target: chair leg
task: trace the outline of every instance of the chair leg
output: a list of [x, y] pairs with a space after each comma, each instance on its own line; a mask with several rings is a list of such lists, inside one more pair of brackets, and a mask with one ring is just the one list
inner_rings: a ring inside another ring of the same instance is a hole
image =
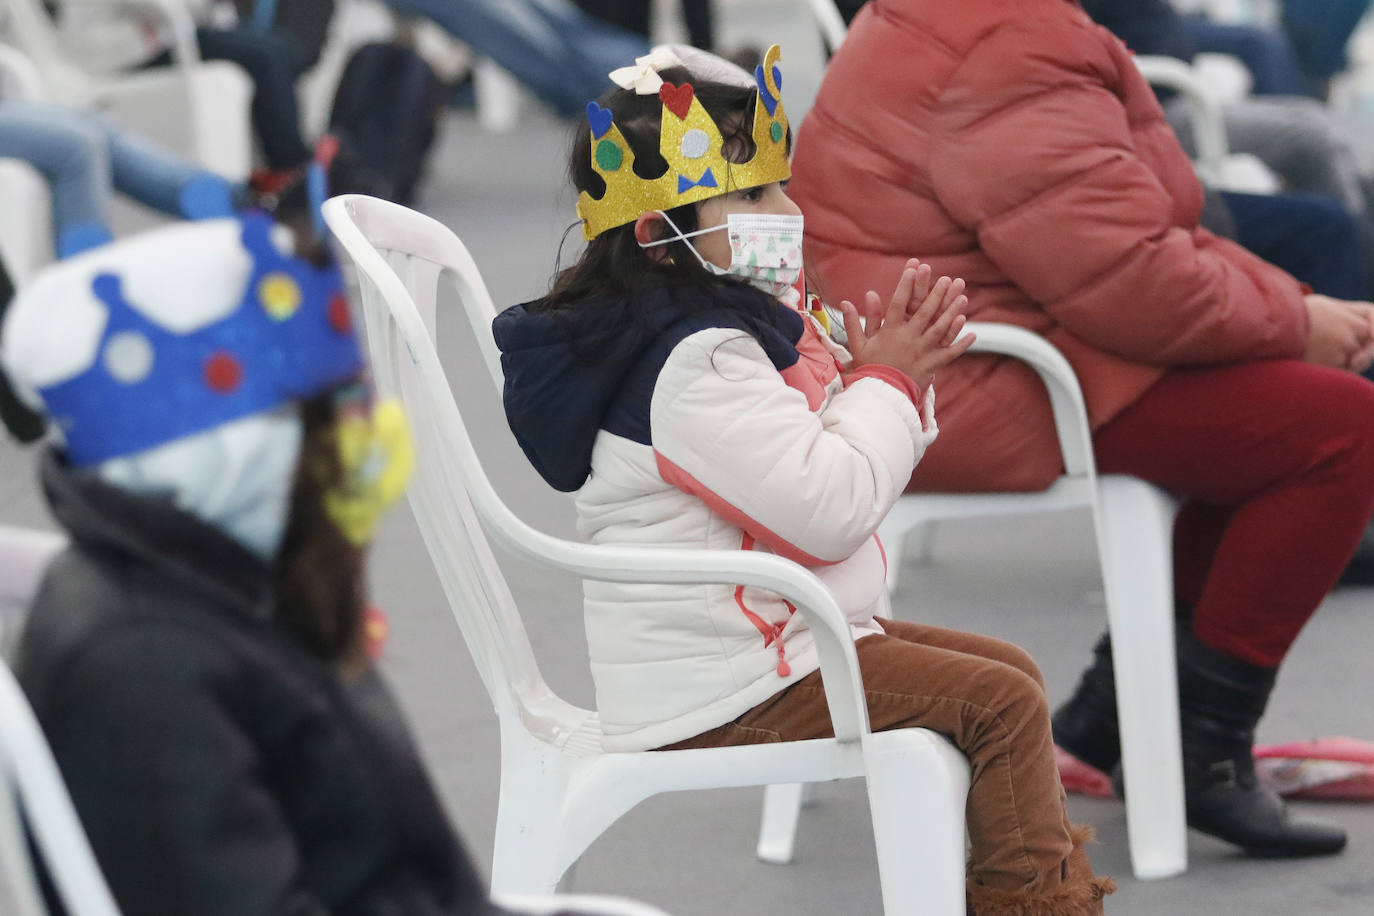
[[799, 783], [769, 785], [765, 787], [757, 855], [760, 860], [774, 864], [789, 864], [793, 858], [795, 839], [800, 810], [803, 804], [806, 784]]
[[506, 895], [541, 895], [555, 893], [571, 878], [558, 866], [565, 825], [563, 821], [565, 781], [556, 753], [535, 743], [518, 723], [513, 725], [503, 718], [501, 722], [502, 730], [501, 778], [492, 866], [491, 893]]
[[876, 733], [865, 749], [868, 792], [875, 836], [884, 910], [888, 916], [917, 913], [933, 916], [962, 916], [966, 913], [965, 888], [965, 811], [969, 782], [969, 761], [943, 738], [919, 728]]
[[1109, 475], [1100, 481], [1101, 557], [1113, 652], [1130, 849], [1135, 876], [1143, 880], [1182, 874], [1188, 864], [1177, 694], [1175, 644], [1173, 631], [1172, 524], [1175, 508], [1167, 495], [1139, 479]]

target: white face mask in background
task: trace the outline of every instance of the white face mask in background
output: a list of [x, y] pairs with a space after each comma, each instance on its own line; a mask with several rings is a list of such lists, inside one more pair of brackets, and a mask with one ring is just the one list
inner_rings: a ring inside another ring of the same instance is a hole
[[[795, 290], [802, 276], [802, 245], [804, 225], [803, 215], [733, 213], [727, 214], [727, 223], [683, 234], [666, 213], [658, 211], [676, 235], [640, 246], [649, 248], [679, 240], [684, 241], [705, 269], [718, 276], [736, 276], [776, 298], [790, 300], [789, 291]], [[723, 268], [704, 259], [688, 239], [692, 237], [722, 230], [727, 231], [731, 252], [731, 262], [729, 268]]]

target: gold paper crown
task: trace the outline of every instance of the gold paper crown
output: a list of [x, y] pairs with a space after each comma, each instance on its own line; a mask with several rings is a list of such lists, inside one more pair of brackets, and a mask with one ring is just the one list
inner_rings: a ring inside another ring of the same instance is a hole
[[696, 98], [691, 83], [676, 86], [664, 82], [657, 92], [663, 104], [659, 149], [669, 168], [659, 179], [643, 179], [633, 172], [634, 152], [614, 122], [612, 111], [590, 101], [586, 110], [591, 133], [593, 169], [606, 181], [606, 192], [598, 199], [582, 191], [576, 209], [583, 221], [584, 237], [589, 240], [606, 230], [634, 221], [641, 213], [670, 209], [733, 191], [788, 179], [791, 175], [786, 146], [788, 123], [780, 98], [780, 47], [773, 45], [754, 74], [758, 92], [752, 134], [756, 154], [745, 163], [731, 163], [723, 155], [723, 136], [715, 122]]

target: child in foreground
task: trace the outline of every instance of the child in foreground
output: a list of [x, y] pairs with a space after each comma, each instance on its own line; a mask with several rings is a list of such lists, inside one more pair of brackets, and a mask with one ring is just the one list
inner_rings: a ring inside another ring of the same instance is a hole
[[[875, 533], [935, 435], [933, 376], [972, 343], [962, 330], [963, 285], [910, 260], [887, 304], [870, 291], [861, 324], [854, 304], [842, 303], [845, 347], [830, 337], [828, 313], [806, 298], [801, 273], [802, 216], [785, 194], [790, 136], [780, 100], [777, 48], [772, 48], [750, 85], [702, 79], [663, 51], [610, 75], [621, 88], [588, 105], [570, 164], [588, 247], [578, 263], [558, 275], [548, 296], [504, 311], [493, 325], [506, 376], [505, 401], [509, 422], [527, 456], [551, 486], [574, 492], [581, 535], [594, 543], [772, 552], [811, 568], [831, 590], [852, 627], [874, 730], [922, 726], [946, 735], [971, 759], [969, 904], [975, 914], [1098, 914], [1114, 883], [1094, 876], [1082, 847], [1091, 831], [1069, 825], [1056, 769], [1043, 683], [1033, 661], [1015, 646], [987, 637], [886, 619], [885, 559]], [[704, 747], [817, 738], [832, 734], [812, 637], [794, 607], [771, 593], [744, 587], [586, 583], [584, 620], [607, 750]]]
[[262, 212], [160, 229], [96, 248], [47, 268], [20, 292], [6, 318], [0, 358], [29, 405], [44, 412], [57, 439], [41, 462], [44, 492], [71, 545], [50, 566], [32, 605], [15, 664], [118, 905], [127, 916], [256, 916], [268, 913], [495, 915], [484, 884], [454, 835], [394, 700], [366, 653], [364, 556], [377, 517], [403, 490], [412, 460], [404, 415], [393, 401], [374, 404], [338, 270], [301, 218], [294, 233]]

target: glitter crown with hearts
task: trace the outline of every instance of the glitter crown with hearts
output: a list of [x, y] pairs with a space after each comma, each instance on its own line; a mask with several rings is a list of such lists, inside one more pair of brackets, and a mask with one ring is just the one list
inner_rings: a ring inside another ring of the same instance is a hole
[[67, 456], [74, 465], [83, 466], [143, 450], [320, 392], [360, 374], [363, 364], [339, 270], [333, 262], [319, 267], [297, 256], [280, 253], [271, 239], [272, 219], [263, 213], [251, 213], [241, 218], [241, 243], [252, 259], [252, 269], [238, 306], [223, 319], [190, 333], [177, 333], [146, 317], [127, 300], [120, 275], [111, 271], [95, 275], [90, 288], [109, 312], [92, 367], [76, 377], [37, 390], [49, 414], [63, 431]]
[[582, 191], [577, 206], [585, 237], [590, 240], [606, 230], [634, 221], [639, 215], [657, 210], [667, 210], [736, 190], [787, 180], [791, 176], [786, 143], [788, 123], [780, 98], [779, 46], [771, 46], [755, 72], [757, 97], [752, 134], [756, 154], [744, 163], [729, 162], [723, 155], [723, 134], [696, 97], [691, 83], [677, 86], [664, 82], [657, 92], [663, 104], [659, 149], [669, 168], [659, 178], [645, 179], [633, 172], [634, 153], [615, 123], [613, 110], [588, 102], [587, 115], [591, 133], [593, 169], [606, 181], [606, 191], [597, 199]]

